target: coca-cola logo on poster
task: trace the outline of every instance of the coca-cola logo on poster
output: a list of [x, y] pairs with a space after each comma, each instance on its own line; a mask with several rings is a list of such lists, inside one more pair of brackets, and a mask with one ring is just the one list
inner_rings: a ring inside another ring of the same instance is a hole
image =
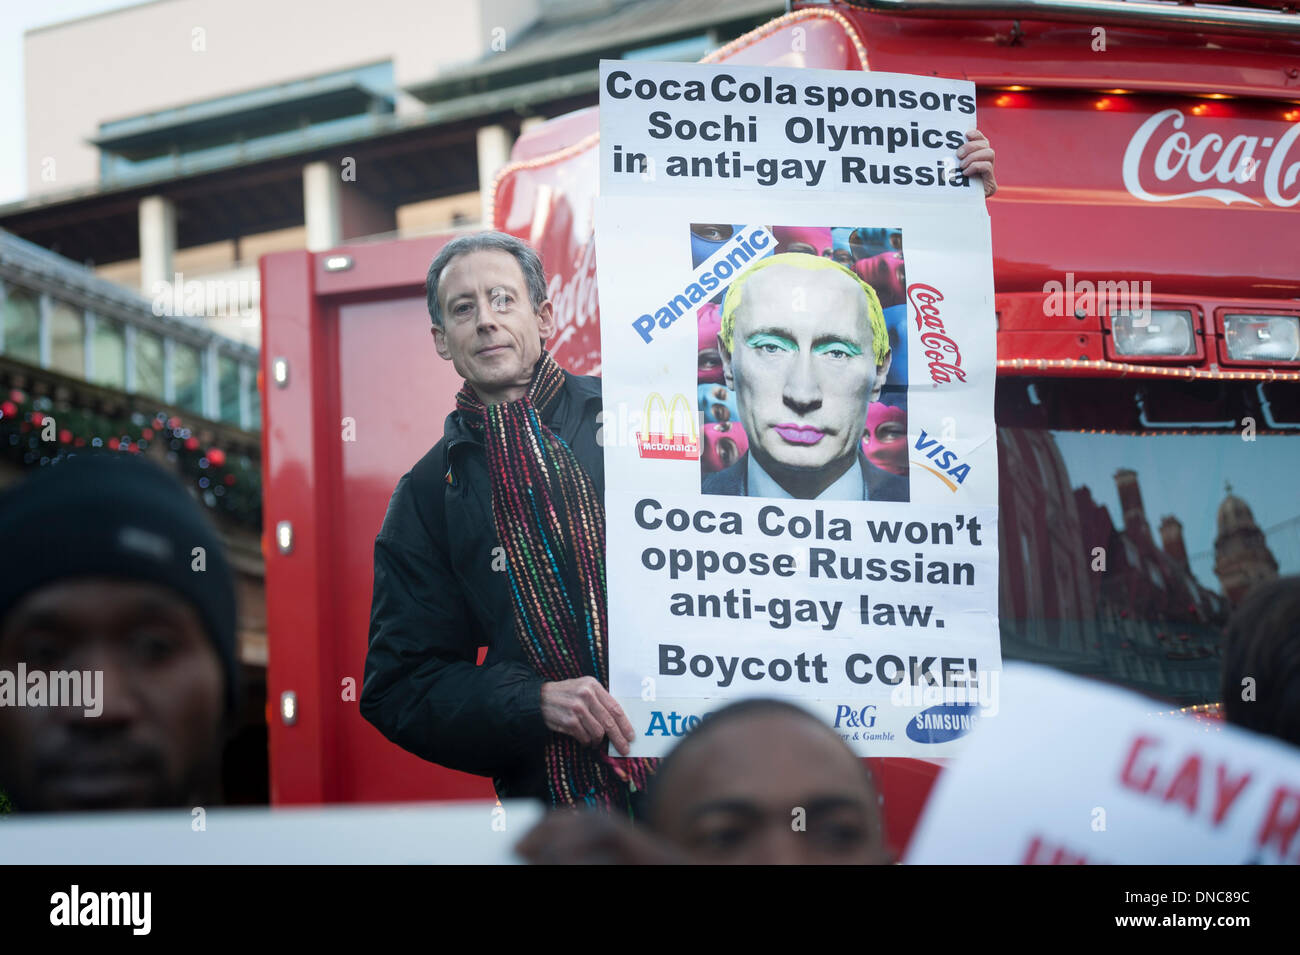
[[[1124, 153], [1122, 170], [1125, 187], [1136, 198], [1151, 202], [1164, 202], [1195, 197], [1211, 198], [1228, 205], [1238, 202], [1262, 205], [1259, 196], [1276, 207], [1287, 208], [1300, 203], [1300, 148], [1293, 149], [1300, 140], [1300, 123], [1292, 124], [1279, 137], [1238, 134], [1227, 140], [1217, 131], [1194, 132], [1183, 112], [1172, 107], [1150, 116], [1133, 134]], [[1219, 185], [1198, 186], [1211, 182]]]
[[947, 336], [938, 303], [944, 300], [944, 295], [932, 286], [917, 283], [908, 287], [907, 297], [914, 310], [917, 328], [921, 333], [919, 340], [926, 350], [924, 355], [930, 360], [929, 369], [932, 380], [936, 383], [949, 383], [954, 377], [959, 381], [966, 381], [966, 371], [960, 367], [962, 361], [959, 347], [953, 339]]

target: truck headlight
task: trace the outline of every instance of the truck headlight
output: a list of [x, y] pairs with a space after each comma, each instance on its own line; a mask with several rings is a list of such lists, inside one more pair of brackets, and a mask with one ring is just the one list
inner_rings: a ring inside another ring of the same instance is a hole
[[1236, 360], [1249, 361], [1300, 362], [1300, 316], [1227, 314], [1224, 318], [1225, 341], [1229, 357]]
[[1154, 309], [1147, 311], [1118, 311], [1111, 314], [1111, 328], [1114, 347], [1117, 354], [1124, 357], [1141, 356], [1166, 357], [1193, 356], [1197, 353], [1194, 322], [1191, 311], [1171, 309]]

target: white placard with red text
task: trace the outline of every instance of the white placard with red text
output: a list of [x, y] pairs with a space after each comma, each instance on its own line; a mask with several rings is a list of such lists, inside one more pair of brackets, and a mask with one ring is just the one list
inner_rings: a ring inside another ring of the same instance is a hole
[[1169, 714], [1172, 706], [1106, 685], [1027, 665], [1008, 664], [1002, 675], [998, 718], [981, 724], [963, 755], [939, 777], [907, 853], [908, 863], [1055, 864], [1200, 864], [1295, 863], [1300, 860], [1300, 751], [1274, 740], [1228, 726]]

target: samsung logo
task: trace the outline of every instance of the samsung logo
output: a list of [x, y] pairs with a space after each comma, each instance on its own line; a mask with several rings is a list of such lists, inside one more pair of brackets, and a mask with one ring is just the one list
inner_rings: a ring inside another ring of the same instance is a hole
[[926, 744], [944, 743], [959, 738], [969, 732], [975, 725], [978, 719], [978, 705], [969, 703], [950, 703], [931, 707], [916, 715], [906, 726], [906, 736], [915, 742]]

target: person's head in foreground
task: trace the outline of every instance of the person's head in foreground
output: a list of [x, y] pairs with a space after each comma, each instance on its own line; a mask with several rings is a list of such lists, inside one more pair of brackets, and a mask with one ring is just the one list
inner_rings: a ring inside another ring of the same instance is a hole
[[1300, 746], [1300, 576], [1288, 576], [1256, 586], [1230, 618], [1225, 632], [1221, 687], [1223, 714], [1226, 722]]
[[875, 292], [851, 271], [829, 259], [786, 252], [757, 261], [732, 283], [725, 298], [719, 340], [727, 386], [736, 392], [740, 423], [748, 435], [751, 454], [764, 473], [794, 498], [815, 499], [857, 466], [870, 403], [878, 398], [890, 367], [890, 349], [885, 320]]
[[20, 811], [64, 811], [201, 805], [219, 796], [221, 744], [237, 699], [235, 585], [220, 540], [182, 484], [157, 466], [126, 454], [82, 454], [40, 470], [0, 498], [0, 676], [28, 705], [0, 705], [0, 784]]
[[482, 402], [488, 405], [515, 400], [525, 395], [545, 342], [556, 331], [551, 301], [546, 299], [546, 285], [542, 262], [536, 252], [516, 237], [494, 231], [459, 237], [442, 248], [432, 263], [426, 279], [426, 296], [436, 350], [472, 388]]
[[885, 847], [877, 793], [866, 766], [835, 733], [806, 711], [783, 701], [761, 699], [738, 702], [709, 715], [663, 759], [649, 788], [648, 824], [652, 830], [699, 862], [759, 864], [881, 864], [890, 861]]
[[550, 813], [520, 843], [516, 850], [529, 862], [545, 864], [887, 864], [893, 861], [885, 845], [878, 795], [868, 769], [834, 732], [805, 710], [784, 701], [757, 699], [736, 702], [705, 717], [661, 762], [648, 790], [647, 824], [635, 826], [617, 815], [594, 811], [558, 811]]

